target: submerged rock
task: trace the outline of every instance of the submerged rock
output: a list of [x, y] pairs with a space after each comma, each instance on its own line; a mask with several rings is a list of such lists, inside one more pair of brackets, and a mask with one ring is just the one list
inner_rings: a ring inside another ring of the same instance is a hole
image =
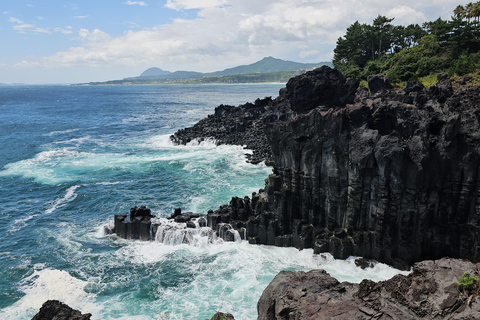
[[477, 265], [467, 261], [447, 258], [434, 261], [430, 260], [414, 264], [412, 273], [407, 276], [398, 275], [389, 280], [381, 281], [377, 283], [370, 280], [364, 280], [359, 284], [344, 282], [340, 283], [323, 270], [315, 270], [307, 272], [297, 272], [283, 271], [279, 273], [263, 292], [257, 306], [259, 320], [290, 319], [314, 320], [321, 319], [388, 319], [392, 320], [415, 319], [480, 319], [480, 296], [469, 297], [456, 283], [465, 271], [478, 278], [480, 274]]
[[55, 300], [47, 300], [42, 306], [40, 310], [31, 320], [89, 320], [92, 316], [90, 313], [84, 314], [77, 310], [73, 309], [67, 305], [59, 301]]

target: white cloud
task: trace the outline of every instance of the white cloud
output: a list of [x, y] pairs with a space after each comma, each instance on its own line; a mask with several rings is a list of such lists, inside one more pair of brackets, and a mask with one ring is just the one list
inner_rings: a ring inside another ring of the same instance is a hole
[[75, 16], [72, 18], [77, 19], [85, 19], [89, 17], [88, 15], [77, 15], [79, 16]]
[[69, 26], [65, 27], [67, 28], [60, 28], [58, 27], [54, 29], [55, 32], [59, 32], [65, 34], [72, 34], [73, 32], [73, 27]]
[[40, 65], [40, 63], [35, 61], [26, 61], [24, 60], [14, 65], [15, 68], [26, 68], [39, 67]]
[[[427, 20], [435, 20], [440, 12], [445, 12], [442, 18], [448, 18], [458, 1], [450, 0], [435, 0], [443, 1], [433, 8], [431, 3], [409, 0], [390, 2], [382, 0], [372, 0], [360, 2], [353, 0], [234, 0], [168, 0], [165, 6], [170, 9], [177, 10], [196, 9], [197, 18], [191, 19], [175, 19], [170, 23], [148, 29], [126, 31], [123, 35], [113, 37], [99, 29], [81, 29], [78, 33], [79, 44], [75, 47], [32, 61], [38, 66], [49, 67], [114, 66], [121, 67], [144, 66], [159, 66], [168, 70], [215, 71], [241, 64], [251, 63], [264, 57], [269, 56], [296, 61], [313, 62], [325, 61], [332, 58], [337, 37], [343, 36], [347, 27], [357, 20], [361, 22], [371, 23], [378, 14], [395, 17], [394, 24], [422, 23]], [[71, 28], [57, 28], [53, 31], [66, 33], [73, 32]], [[29, 66], [26, 62], [22, 62], [19, 67]], [[78, 20], [88, 16], [75, 16]], [[23, 27], [24, 32], [30, 28]]]
[[299, 53], [299, 57], [304, 58], [311, 56], [320, 54], [320, 51], [316, 50], [311, 50], [309, 51], [303, 51]]
[[124, 2], [124, 4], [131, 5], [147, 6], [148, 4], [146, 2], [140, 1], [133, 1], [127, 0], [129, 1]]
[[218, 7], [223, 5], [227, 3], [227, 1], [225, 0], [168, 0], [165, 6], [165, 7], [176, 10], [191, 9], [202, 9], [207, 8]]
[[42, 33], [50, 34], [51, 32], [49, 29], [41, 28], [35, 26], [35, 25], [31, 24], [27, 24], [22, 21], [22, 20], [12, 17], [10, 17], [9, 20], [11, 22], [16, 23], [18, 24], [13, 26], [13, 29], [19, 33], [25, 34], [28, 33], [33, 33], [37, 34]]
[[98, 29], [96, 29], [91, 32], [87, 29], [82, 28], [79, 32], [79, 36], [81, 40], [85, 42], [95, 43], [104, 43], [108, 42], [112, 39], [111, 36], [104, 32]]
[[394, 7], [387, 12], [386, 16], [395, 18], [393, 24], [406, 25], [422, 22], [428, 20], [424, 13], [416, 10], [408, 6], [404, 5]]
[[39, 28], [34, 25], [30, 24], [21, 24], [13, 26], [13, 29], [20, 33], [24, 34], [29, 33], [39, 34], [40, 33], [50, 34], [51, 32], [50, 30], [43, 28]]
[[10, 17], [9, 19], [9, 23], [10, 22], [16, 23], [23, 24], [23, 21], [19, 19], [12, 17]]

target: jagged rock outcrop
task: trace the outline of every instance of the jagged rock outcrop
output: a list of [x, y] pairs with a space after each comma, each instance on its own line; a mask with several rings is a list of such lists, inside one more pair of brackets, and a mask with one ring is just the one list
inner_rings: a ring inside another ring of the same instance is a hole
[[42, 306], [40, 310], [31, 320], [89, 320], [92, 316], [90, 313], [84, 314], [77, 310], [73, 309], [67, 305], [57, 300], [47, 300]]
[[120, 237], [126, 239], [130, 239], [151, 240], [154, 236], [152, 238], [151, 218], [156, 217], [151, 214], [151, 210], [144, 206], [139, 207], [135, 206], [136, 207], [131, 208], [129, 214], [116, 214], [114, 217], [114, 223], [113, 232]]
[[218, 312], [210, 319], [213, 320], [235, 320], [233, 315], [229, 313], [226, 313]]
[[174, 143], [181, 144], [186, 144], [193, 140], [203, 141], [205, 139], [214, 139], [218, 145], [225, 144], [245, 146], [254, 153], [247, 155], [249, 161], [255, 164], [264, 161], [269, 165], [273, 165], [273, 160], [270, 147], [264, 133], [264, 127], [266, 123], [287, 117], [287, 110], [275, 106], [271, 98], [265, 98], [263, 99], [257, 99], [254, 104], [248, 103], [237, 107], [226, 105], [221, 105], [215, 108], [215, 113], [206, 118], [201, 120], [192, 127], [179, 130], [170, 137]]
[[296, 112], [312, 106], [322, 106], [326, 108], [331, 106], [353, 102], [355, 91], [358, 86], [358, 81], [354, 80], [345, 81], [344, 77], [339, 72], [328, 67], [324, 66], [293, 78], [287, 83], [286, 88], [280, 90], [279, 97], [274, 100], [269, 97], [258, 99], [253, 103], [247, 103], [237, 107], [226, 105], [220, 105], [215, 109], [215, 113], [200, 121], [192, 127], [179, 130], [170, 138], [174, 143], [185, 144], [193, 140], [202, 140], [212, 138], [219, 144], [242, 145], [254, 152], [246, 156], [251, 163], [258, 163], [264, 161], [268, 165], [274, 165], [270, 146], [265, 135], [264, 129], [267, 124], [279, 121], [283, 121], [293, 118]]
[[[339, 89], [314, 89], [315, 84], [324, 85], [331, 82], [335, 75], [331, 69], [324, 67], [291, 80], [275, 101], [290, 115], [264, 125], [264, 130], [274, 158], [274, 173], [267, 178], [265, 188], [249, 198], [233, 198], [230, 204], [208, 215], [208, 225], [215, 229], [217, 223], [229, 223], [238, 230], [245, 230], [247, 238], [253, 243], [302, 248], [315, 248], [315, 252], [329, 252], [339, 259], [353, 255], [369, 257], [404, 269], [417, 261], [448, 256], [479, 261], [480, 257], [480, 180], [479, 172], [480, 156], [480, 87], [467, 87], [454, 91], [447, 75], [440, 75], [438, 84], [429, 88], [410, 83], [404, 90], [385, 90], [372, 94], [362, 88], [358, 88], [355, 97], [350, 94], [355, 85], [337, 73], [335, 83], [339, 84]], [[328, 92], [325, 102], [314, 98], [323, 92]], [[301, 93], [293, 94], [292, 90], [301, 91], [302, 85], [307, 87], [301, 99]], [[314, 81], [315, 77], [325, 77], [328, 81]], [[333, 93], [343, 97], [330, 97]]]
[[479, 278], [479, 270], [476, 265], [468, 261], [445, 258], [437, 261], [429, 260], [414, 264], [412, 273], [407, 276], [398, 275], [388, 280], [376, 283], [370, 280], [364, 280], [359, 284], [338, 281], [323, 270], [315, 270], [307, 272], [297, 272], [281, 271], [266, 288], [257, 304], [258, 320], [271, 320], [278, 319], [287, 320], [300, 319], [304, 320], [331, 319], [387, 319], [391, 320], [416, 319], [480, 319], [480, 297], [463, 292], [457, 283], [464, 272]]

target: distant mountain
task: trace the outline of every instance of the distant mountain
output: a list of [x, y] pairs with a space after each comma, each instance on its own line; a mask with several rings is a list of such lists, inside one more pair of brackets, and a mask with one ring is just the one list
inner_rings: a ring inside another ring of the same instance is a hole
[[160, 80], [173, 79], [196, 79], [204, 77], [222, 77], [226, 76], [247, 74], [268, 73], [272, 73], [286, 71], [291, 71], [306, 70], [325, 65], [333, 66], [331, 62], [309, 63], [301, 63], [273, 58], [274, 57], [266, 57], [261, 60], [249, 65], [243, 65], [215, 72], [207, 73], [202, 73], [190, 71], [179, 71], [173, 72], [165, 71], [159, 68], [150, 68], [145, 71], [138, 77], [128, 78], [128, 80], [135, 80], [156, 79]]
[[314, 63], [300, 63], [291, 61], [287, 61], [270, 57], [266, 57], [261, 60], [252, 64], [248, 65], [244, 65], [226, 69], [221, 71], [210, 73], [205, 74], [205, 76], [226, 76], [242, 74], [269, 73], [284, 71], [297, 71], [303, 69], [310, 69], [321, 66], [326, 64], [331, 65], [332, 64], [328, 62]]
[[191, 71], [178, 71], [172, 72], [163, 70], [155, 67], [147, 69], [139, 76], [104, 82], [94, 82], [88, 83], [93, 85], [104, 84], [131, 84], [154, 83], [213, 83], [217, 82], [222, 83], [240, 83], [254, 81], [252, 82], [284, 81], [285, 76], [292, 76], [296, 73], [326, 65], [333, 67], [332, 62], [306, 63], [301, 63], [273, 58], [274, 57], [266, 57], [261, 60], [249, 65], [243, 65], [215, 72], [207, 73], [203, 73]]
[[150, 68], [144, 71], [139, 77], [151, 77], [164, 76], [172, 73], [169, 71], [165, 71], [159, 68], [153, 67], [154, 68]]

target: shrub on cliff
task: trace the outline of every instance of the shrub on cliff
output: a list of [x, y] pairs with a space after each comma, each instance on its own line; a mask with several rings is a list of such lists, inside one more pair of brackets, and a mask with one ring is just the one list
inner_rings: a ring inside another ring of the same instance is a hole
[[459, 279], [457, 283], [458, 287], [459, 285], [461, 289], [462, 290], [470, 295], [477, 294], [479, 293], [480, 289], [479, 279], [474, 276], [470, 275], [469, 273], [465, 272]]

